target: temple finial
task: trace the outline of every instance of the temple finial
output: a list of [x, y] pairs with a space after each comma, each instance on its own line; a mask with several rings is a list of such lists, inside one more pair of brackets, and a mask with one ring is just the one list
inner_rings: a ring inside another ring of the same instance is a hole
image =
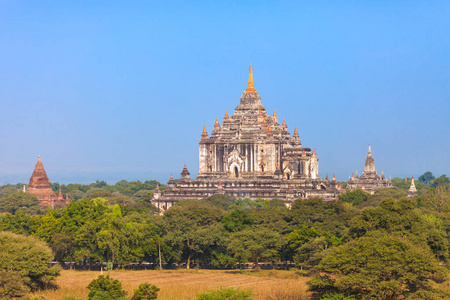
[[207, 133], [206, 128], [206, 126], [204, 124], [203, 133]]
[[253, 78], [253, 70], [252, 65], [250, 65], [249, 72], [249, 78], [247, 88], [245, 91], [245, 92], [250, 93], [256, 93], [256, 91], [254, 87]]
[[225, 116], [223, 117], [228, 117], [228, 114], [226, 109]]
[[371, 153], [371, 144], [369, 143], [368, 153], [372, 154]]

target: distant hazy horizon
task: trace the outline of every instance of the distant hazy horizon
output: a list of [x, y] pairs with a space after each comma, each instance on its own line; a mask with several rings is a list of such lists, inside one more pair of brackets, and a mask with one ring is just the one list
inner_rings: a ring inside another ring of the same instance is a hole
[[210, 135], [216, 116], [221, 121], [226, 109], [231, 115], [246, 87], [250, 60], [253, 64], [255, 87], [269, 113], [275, 110], [280, 121], [286, 119], [290, 134], [297, 125], [302, 145], [318, 150], [320, 178], [335, 173], [338, 180], [345, 181], [351, 173], [362, 173], [369, 143], [371, 143], [377, 171], [395, 177], [418, 176], [429, 170], [436, 176], [450, 173], [450, 17], [450, 3], [446, 1], [379, 1], [375, 2], [325, 1], [302, 3], [297, 1], [219, 2], [194, 2], [174, 1], [134, 3], [109, 1], [79, 2], [40, 1], [36, 2], [0, 1], [0, 102], [0, 184], [28, 182], [40, 154], [51, 183], [87, 183], [104, 180], [111, 184], [121, 180], [157, 180], [165, 183], [172, 172], [177, 179], [185, 162], [193, 179], [198, 172], [198, 144], [204, 124]]

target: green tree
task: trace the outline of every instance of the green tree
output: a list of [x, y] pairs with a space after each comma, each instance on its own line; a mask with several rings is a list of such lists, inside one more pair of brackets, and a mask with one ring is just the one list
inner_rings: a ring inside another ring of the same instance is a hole
[[24, 213], [33, 215], [38, 214], [45, 212], [45, 208], [41, 207], [38, 200], [35, 195], [21, 192], [16, 192], [8, 195], [0, 199], [0, 212], [7, 212], [13, 214], [15, 214], [17, 210], [21, 209]]
[[290, 222], [290, 226], [300, 227], [304, 225], [309, 226], [315, 226], [320, 230], [329, 232], [330, 234], [339, 238], [344, 237], [350, 226], [350, 222], [353, 218], [360, 213], [360, 210], [340, 201], [336, 201], [328, 203], [319, 198], [314, 198], [310, 199], [300, 199], [295, 201], [292, 206], [290, 213], [291, 218]]
[[0, 271], [0, 298], [1, 300], [21, 298], [27, 294], [30, 290], [27, 286], [25, 286], [21, 277], [19, 274], [9, 271], [10, 272], [4, 271]]
[[88, 295], [88, 299], [93, 300], [107, 299], [116, 300], [122, 300], [126, 299], [127, 292], [122, 289], [122, 285], [119, 280], [110, 278], [109, 275], [103, 276], [105, 275], [101, 275], [96, 279], [92, 280], [87, 287], [90, 291]]
[[[294, 230], [287, 235], [287, 241], [282, 250], [284, 260], [295, 261], [299, 264], [302, 269], [305, 267], [311, 267], [313, 264], [304, 265], [309, 258], [307, 260], [303, 255], [300, 259], [298, 255], [299, 250], [305, 251], [305, 249], [313, 249], [316, 251], [321, 251], [331, 246], [337, 246], [341, 243], [340, 239], [332, 235], [328, 232], [319, 230], [317, 227], [303, 225], [298, 229]], [[324, 245], [319, 247], [314, 243], [310, 244], [309, 242], [313, 241], [321, 236], [320, 242], [323, 240]], [[314, 253], [308, 253], [308, 255], [312, 254]], [[294, 259], [294, 256], [298, 258]]]
[[325, 294], [334, 292], [360, 296], [366, 299], [397, 299], [401, 296], [405, 297], [420, 290], [432, 290], [431, 281], [441, 282], [447, 278], [447, 270], [441, 266], [430, 250], [425, 247], [421, 247], [399, 237], [379, 236], [377, 237], [364, 237], [335, 248], [329, 249], [317, 268], [320, 273], [308, 282], [310, 289], [319, 294]]
[[276, 261], [279, 257], [279, 251], [284, 241], [282, 237], [279, 233], [271, 231], [267, 229], [258, 229], [254, 230], [248, 229], [235, 233], [232, 237], [228, 248], [233, 253], [235, 258], [240, 262], [252, 261], [255, 265], [255, 268], [259, 268], [258, 262], [262, 261]]
[[222, 218], [221, 222], [227, 230], [231, 232], [235, 232], [240, 231], [251, 226], [253, 222], [248, 212], [249, 211], [236, 209], [230, 212]]
[[353, 205], [357, 206], [364, 202], [368, 200], [370, 195], [359, 189], [357, 189], [352, 191], [348, 191], [345, 193], [341, 194], [338, 196], [339, 200], [344, 201], [342, 202], [350, 203]]
[[12, 272], [20, 275], [23, 281], [32, 291], [53, 287], [56, 277], [59, 276], [60, 269], [56, 267], [51, 267], [47, 264], [53, 259], [53, 254], [50, 248], [44, 242], [40, 241], [35, 237], [19, 235], [9, 232], [0, 232], [0, 271]]
[[[189, 270], [192, 259], [201, 258], [206, 250], [207, 252], [212, 247], [219, 247], [221, 239], [221, 229], [218, 225], [224, 213], [222, 209], [197, 201], [183, 201], [172, 207], [164, 213], [163, 226], [165, 233], [165, 239], [172, 247], [177, 248], [182, 252], [187, 264]], [[215, 228], [215, 230], [210, 229]]]
[[432, 173], [433, 172], [428, 171], [426, 172], [420, 176], [419, 177], [418, 179], [424, 183], [428, 185], [432, 182], [435, 178]]
[[157, 297], [157, 293], [160, 289], [154, 285], [152, 285], [149, 283], [144, 283], [140, 284], [138, 289], [134, 290], [134, 294], [131, 300], [145, 300], [156, 299]]
[[444, 174], [435, 179], [431, 182], [430, 186], [435, 187], [435, 188], [442, 185], [446, 185], [450, 184], [450, 178], [449, 178]]
[[380, 206], [373, 208], [367, 208], [362, 211], [360, 216], [353, 218], [349, 233], [353, 237], [359, 237], [376, 232], [382, 235], [399, 236], [397, 237], [407, 238], [412, 242], [418, 245], [428, 246], [440, 260], [447, 261], [448, 257], [448, 240], [445, 232], [440, 228], [436, 221], [426, 215], [422, 215], [420, 211], [415, 209], [416, 204], [411, 198], [405, 198], [398, 200], [388, 198], [383, 200]]
[[19, 234], [29, 235], [33, 233], [33, 229], [34, 225], [33, 219], [31, 216], [27, 215], [20, 209], [13, 215], [7, 213], [3, 215], [0, 220], [0, 230], [13, 232]]

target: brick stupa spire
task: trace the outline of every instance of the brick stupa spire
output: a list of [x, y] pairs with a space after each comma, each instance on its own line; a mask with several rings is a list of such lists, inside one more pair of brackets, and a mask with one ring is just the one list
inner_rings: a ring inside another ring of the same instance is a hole
[[58, 201], [58, 199], [54, 191], [51, 189], [49, 180], [42, 163], [40, 155], [36, 164], [36, 165], [29, 182], [29, 186], [26, 192], [32, 194], [36, 195], [41, 205], [51, 205]]

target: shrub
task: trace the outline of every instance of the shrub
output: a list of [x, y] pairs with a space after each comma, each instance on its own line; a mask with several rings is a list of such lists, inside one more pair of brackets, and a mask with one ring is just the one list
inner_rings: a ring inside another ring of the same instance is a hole
[[132, 300], [143, 300], [156, 299], [157, 297], [157, 293], [160, 289], [154, 285], [152, 285], [149, 283], [143, 283], [141, 284], [140, 284], [138, 289], [134, 290], [134, 294], [132, 298]]
[[198, 300], [251, 300], [252, 295], [250, 291], [245, 290], [230, 288], [224, 288], [220, 287], [219, 289], [211, 291], [208, 291], [204, 293], [196, 295], [198, 296]]
[[116, 300], [120, 300], [125, 299], [127, 292], [122, 289], [122, 286], [119, 280], [110, 278], [108, 274], [106, 277], [104, 275], [100, 275], [98, 278], [93, 280], [87, 287], [90, 291], [88, 295], [88, 299], [93, 300], [109, 300], [113, 299]]

